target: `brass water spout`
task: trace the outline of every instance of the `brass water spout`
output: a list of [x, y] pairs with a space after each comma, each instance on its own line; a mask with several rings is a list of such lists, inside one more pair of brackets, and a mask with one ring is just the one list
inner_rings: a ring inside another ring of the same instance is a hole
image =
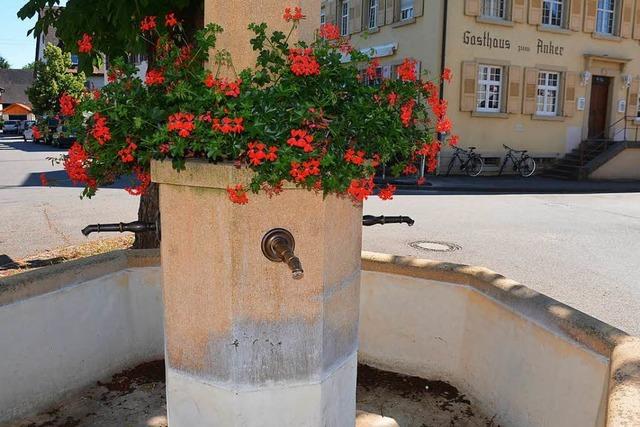
[[262, 240], [262, 251], [266, 258], [274, 262], [284, 262], [292, 272], [293, 279], [298, 280], [303, 278], [304, 274], [301, 262], [294, 254], [295, 246], [295, 241], [291, 233], [287, 230], [280, 228], [275, 228], [266, 233]]

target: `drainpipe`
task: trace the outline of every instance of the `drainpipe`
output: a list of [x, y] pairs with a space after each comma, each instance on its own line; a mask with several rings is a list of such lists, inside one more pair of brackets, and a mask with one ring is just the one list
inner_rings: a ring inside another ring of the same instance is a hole
[[[444, 4], [442, 28], [441, 60], [440, 77], [444, 72], [445, 67], [446, 69], [446, 59], [447, 37], [448, 11], [449, 0], [444, 0]], [[444, 91], [445, 85], [443, 80], [441, 79], [439, 91], [439, 95], [441, 102], [444, 98]], [[444, 141], [444, 137], [442, 134], [438, 134], [438, 141], [442, 144]], [[438, 162], [438, 168], [437, 173], [439, 173], [440, 166], [440, 162]], [[440, 158], [440, 153], [438, 155]]]

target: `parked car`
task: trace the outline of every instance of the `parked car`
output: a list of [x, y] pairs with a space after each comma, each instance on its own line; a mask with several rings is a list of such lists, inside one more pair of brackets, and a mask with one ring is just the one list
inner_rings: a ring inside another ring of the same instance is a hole
[[19, 134], [20, 122], [15, 120], [8, 120], [4, 122], [3, 131], [4, 135], [10, 134], [14, 134], [18, 135]]
[[24, 124], [24, 129], [22, 132], [24, 142], [32, 142], [36, 143], [40, 142], [34, 139], [32, 127], [35, 126], [36, 122], [34, 121], [25, 121]]

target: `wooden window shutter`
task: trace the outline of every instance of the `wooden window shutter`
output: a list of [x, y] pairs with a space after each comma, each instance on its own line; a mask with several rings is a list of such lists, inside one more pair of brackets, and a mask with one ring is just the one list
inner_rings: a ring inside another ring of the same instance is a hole
[[424, 4], [424, 0], [414, 0], [414, 17], [419, 17], [423, 15]]
[[529, 7], [529, 13], [528, 20], [529, 24], [536, 25], [541, 24], [542, 20], [542, 0], [530, 0]]
[[638, 101], [640, 86], [640, 80], [634, 79], [631, 84], [629, 91], [629, 97], [627, 101], [627, 107], [626, 116], [633, 118], [637, 117], [638, 109]]
[[513, 0], [512, 7], [511, 18], [513, 22], [522, 23], [526, 21], [526, 15], [525, 0]]
[[386, 0], [385, 15], [385, 24], [389, 25], [394, 23], [396, 19], [395, 20], [396, 15], [395, 11], [397, 7], [398, 0]]
[[640, 4], [639, 2], [636, 6], [635, 14], [635, 18], [633, 30], [633, 38], [639, 40], [640, 40]]
[[354, 34], [362, 31], [362, 22], [363, 0], [349, 0], [349, 33]]
[[573, 117], [575, 113], [576, 109], [576, 89], [578, 78], [577, 72], [566, 72], [565, 75], [563, 108], [564, 116], [569, 117]]
[[476, 108], [476, 90], [478, 74], [477, 73], [477, 62], [465, 61], [462, 64], [462, 79], [460, 105], [460, 111], [474, 111]]
[[376, 23], [378, 27], [385, 25], [385, 1], [383, 0], [378, 0], [377, 5], [377, 16]]
[[522, 75], [522, 67], [518, 66], [508, 66], [508, 82], [507, 105], [507, 113], [514, 114], [520, 113], [521, 97]]
[[595, 32], [596, 24], [597, 2], [599, 0], [586, 0], [585, 5], [584, 32], [591, 33]]
[[337, 11], [338, 3], [340, 3], [336, 0], [328, 0], [326, 4], [326, 22], [329, 23], [336, 24], [337, 22]]
[[622, 16], [620, 28], [620, 36], [624, 38], [629, 38], [632, 36], [633, 24], [633, 0], [623, 0], [621, 7], [621, 16]]
[[465, 0], [465, 8], [464, 10], [466, 15], [473, 16], [479, 16], [480, 14], [480, 1], [482, 0]]
[[538, 69], [534, 68], [525, 68], [524, 79], [523, 111], [523, 114], [535, 114], [537, 109], [537, 96], [538, 74]]
[[570, 8], [569, 25], [569, 29], [573, 31], [580, 31], [582, 27], [582, 4], [583, 0], [571, 0]]

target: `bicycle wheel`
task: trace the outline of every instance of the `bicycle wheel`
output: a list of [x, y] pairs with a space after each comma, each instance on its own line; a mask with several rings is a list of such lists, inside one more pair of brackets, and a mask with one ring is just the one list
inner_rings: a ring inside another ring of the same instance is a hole
[[519, 172], [522, 177], [529, 177], [533, 175], [536, 169], [536, 162], [532, 157], [526, 156], [521, 161], [518, 168]]
[[446, 174], [446, 176], [449, 176], [451, 171], [453, 168], [455, 161], [456, 157], [455, 156], [450, 160]]
[[483, 170], [484, 165], [484, 161], [480, 156], [475, 156], [470, 158], [466, 168], [466, 174], [472, 177], [475, 177], [481, 174]]

